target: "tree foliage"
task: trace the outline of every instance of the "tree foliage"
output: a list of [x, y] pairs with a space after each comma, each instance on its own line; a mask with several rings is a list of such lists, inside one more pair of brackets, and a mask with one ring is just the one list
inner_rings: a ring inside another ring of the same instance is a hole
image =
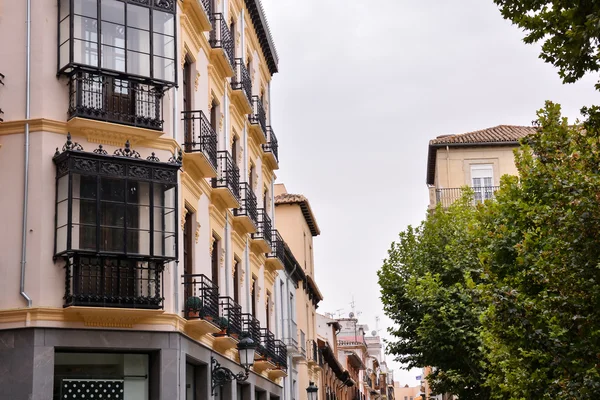
[[[524, 41], [529, 44], [542, 41], [541, 58], [559, 69], [559, 74], [565, 83], [572, 83], [584, 76], [588, 72], [597, 72], [600, 68], [599, 48], [600, 34], [600, 2], [591, 0], [493, 0], [499, 7], [504, 18], [509, 20], [526, 31]], [[600, 89], [598, 83], [595, 88]]]
[[583, 110], [587, 119], [582, 125], [570, 125], [561, 115], [559, 105], [549, 103], [538, 114], [539, 128], [537, 133], [527, 138], [514, 154], [520, 177], [503, 177], [495, 200], [472, 208], [466, 199], [446, 210], [437, 209], [417, 228], [409, 227], [390, 248], [387, 258], [378, 274], [385, 313], [397, 324], [390, 332], [394, 339], [388, 346], [391, 353], [410, 367], [432, 366], [438, 368], [431, 380], [434, 391], [455, 393], [462, 399], [591, 399], [600, 397], [600, 119], [598, 109]]

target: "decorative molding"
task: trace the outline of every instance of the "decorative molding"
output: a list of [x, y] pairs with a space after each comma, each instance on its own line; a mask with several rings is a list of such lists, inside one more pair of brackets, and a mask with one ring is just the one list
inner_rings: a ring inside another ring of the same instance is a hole
[[212, 255], [214, 248], [215, 241], [216, 241], [214, 236], [215, 235], [211, 236], [209, 244], [209, 254]]
[[201, 75], [199, 71], [196, 71], [195, 84], [194, 82], [195, 87], [195, 91], [197, 92], [199, 87], [199, 83], [200, 77]]
[[181, 224], [181, 228], [183, 232], [185, 230], [185, 226], [186, 218], [188, 212], [187, 208], [183, 207], [182, 213]]
[[77, 136], [85, 136], [89, 142], [107, 145], [117, 146], [122, 146], [128, 139], [131, 145], [135, 145], [142, 141], [159, 139], [163, 132], [159, 131], [107, 122], [76, 117], [67, 122], [66, 126], [68, 131]]
[[[40, 118], [38, 119], [30, 119], [29, 124], [30, 132], [49, 132], [63, 134], [68, 134], [67, 122]], [[6, 121], [0, 124], [0, 135], [19, 134], [24, 134], [26, 120], [16, 120], [14, 121]]]
[[200, 228], [201, 226], [199, 221], [196, 221], [195, 239], [195, 243], [198, 244], [200, 235]]
[[209, 94], [208, 105], [208, 110], [210, 114], [210, 110], [212, 110], [214, 103], [214, 99], [215, 97], [213, 92], [211, 90]]
[[238, 153], [238, 159], [237, 161], [238, 165], [241, 164], [243, 156], [243, 154], [244, 150], [242, 146], [240, 146], [240, 149]]
[[219, 263], [221, 268], [224, 268], [225, 264], [225, 249], [222, 247], [220, 250], [220, 258]]
[[245, 277], [245, 268], [241, 268], [240, 271], [240, 285], [244, 283]]
[[[236, 265], [235, 261], [234, 263], [233, 261], [231, 271], [232, 278], [235, 279]], [[234, 281], [234, 285], [237, 285], [237, 281], [236, 283], [235, 280]]]
[[219, 122], [219, 131], [223, 131], [224, 121], [224, 113], [221, 113], [220, 119]]

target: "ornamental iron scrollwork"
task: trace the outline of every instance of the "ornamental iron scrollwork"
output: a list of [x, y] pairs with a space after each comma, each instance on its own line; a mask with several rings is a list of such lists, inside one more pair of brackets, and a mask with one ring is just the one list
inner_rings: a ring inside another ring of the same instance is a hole
[[154, 168], [154, 179], [156, 180], [165, 182], [170, 183], [176, 183], [177, 179], [176, 172], [171, 170]]
[[97, 149], [95, 149], [94, 148], [93, 153], [103, 155], [108, 155], [107, 151], [102, 148], [104, 147], [100, 144]]
[[214, 358], [211, 357], [211, 362], [212, 366], [211, 373], [212, 379], [211, 392], [214, 397], [216, 394], [215, 389], [235, 380], [239, 382], [242, 382], [248, 379], [249, 375], [249, 370], [245, 369], [237, 374], [235, 374], [227, 368], [221, 366], [219, 362]]
[[79, 151], [84, 151], [83, 147], [78, 143], [72, 141], [72, 137], [70, 133], [68, 133], [67, 136], [67, 140], [65, 144], [64, 144], [62, 148], [62, 152], [64, 152], [68, 150]]
[[129, 172], [129, 177], [148, 179], [150, 178], [150, 169], [146, 167], [136, 166], [130, 166], [128, 170]]
[[73, 161], [73, 170], [75, 170], [85, 172], [96, 172], [98, 163], [94, 160], [85, 159], [81, 158], [74, 158]]
[[177, 153], [177, 157], [174, 153], [172, 156], [168, 161], [168, 163], [173, 164], [182, 164], [182, 158], [183, 158], [182, 154], [183, 154], [181, 149], [179, 149]]
[[175, 10], [175, 4], [174, 0], [154, 0], [154, 6], [159, 9], [162, 9], [166, 11], [174, 12]]
[[156, 156], [155, 152], [152, 152], [150, 157], [145, 158], [149, 161], [156, 162], [160, 162], [160, 159]]
[[123, 165], [119, 163], [106, 162], [102, 162], [100, 166], [100, 173], [108, 175], [123, 176], [125, 175], [125, 170]]
[[127, 140], [124, 148], [117, 149], [113, 154], [116, 156], [122, 157], [137, 158], [141, 158], [141, 157], [140, 153], [135, 150], [131, 149], [131, 146], [129, 140]]

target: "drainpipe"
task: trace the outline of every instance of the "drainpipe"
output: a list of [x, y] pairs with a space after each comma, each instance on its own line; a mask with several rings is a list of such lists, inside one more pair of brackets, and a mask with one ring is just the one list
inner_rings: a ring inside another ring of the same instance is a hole
[[447, 159], [446, 157], [447, 171], [447, 188], [450, 188], [450, 171], [449, 166], [450, 168], [449, 150], [449, 146], [446, 146], [446, 153]]
[[[173, 89], [174, 90], [173, 105], [173, 138], [177, 143], [178, 137], [178, 99], [178, 89], [176, 85]], [[176, 261], [174, 265], [173, 275], [174, 295], [174, 312], [177, 313], [178, 311], [178, 304], [179, 300], [178, 298], [179, 290], [178, 271], [179, 261]], [[177, 157], [176, 153], [174, 156]], [[178, 204], [182, 204], [181, 202]], [[174, 150], [177, 151], [177, 149]]]
[[29, 125], [30, 113], [30, 90], [31, 68], [31, 0], [27, 0], [26, 5], [26, 91], [25, 132], [25, 138], [24, 181], [23, 215], [22, 228], [22, 241], [21, 264], [20, 289], [20, 294], [24, 297], [27, 302], [27, 307], [32, 307], [32, 301], [25, 291], [25, 276], [26, 262], [27, 240], [28, 190], [29, 160], [30, 140], [30, 129]]

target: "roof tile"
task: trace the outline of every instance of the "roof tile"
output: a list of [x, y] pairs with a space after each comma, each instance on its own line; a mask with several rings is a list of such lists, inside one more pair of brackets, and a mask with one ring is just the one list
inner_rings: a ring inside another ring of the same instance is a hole
[[487, 143], [515, 143], [524, 137], [525, 137], [536, 132], [536, 127], [528, 126], [499, 125], [499, 126], [461, 134], [439, 136], [429, 142], [430, 145], [472, 144]]

